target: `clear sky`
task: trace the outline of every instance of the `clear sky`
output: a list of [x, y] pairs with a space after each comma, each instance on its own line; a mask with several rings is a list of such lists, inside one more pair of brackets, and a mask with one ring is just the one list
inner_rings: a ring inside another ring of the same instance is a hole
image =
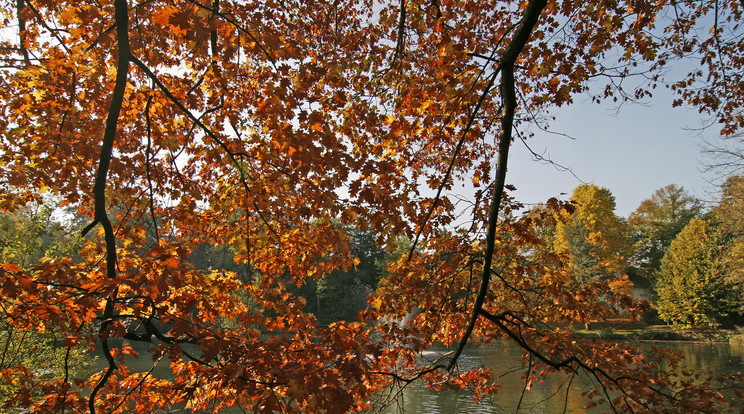
[[719, 129], [715, 125], [703, 131], [691, 131], [690, 128], [699, 128], [704, 117], [689, 108], [672, 108], [672, 95], [666, 90], [658, 91], [647, 105], [627, 104], [618, 109], [610, 104], [604, 105], [580, 102], [554, 111], [556, 118], [552, 123], [551, 131], [569, 135], [574, 139], [535, 130], [535, 137], [527, 141], [533, 150], [572, 170], [577, 177], [566, 171], [559, 171], [553, 166], [531, 160], [529, 152], [520, 141], [515, 142], [511, 150], [507, 182], [517, 187], [516, 198], [524, 203], [538, 203], [565, 193], [561, 198], [568, 199], [573, 189], [583, 181], [608, 188], [615, 195], [618, 215], [626, 217], [658, 189], [669, 184], [679, 185], [698, 198], [709, 200], [715, 188], [709, 181], [712, 177], [703, 175], [700, 171], [704, 160], [700, 148], [703, 137], [716, 137]]

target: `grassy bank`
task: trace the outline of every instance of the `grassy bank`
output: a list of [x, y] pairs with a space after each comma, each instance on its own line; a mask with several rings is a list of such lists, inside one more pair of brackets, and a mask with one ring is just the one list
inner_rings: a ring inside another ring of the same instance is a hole
[[573, 326], [577, 333], [587, 337], [626, 340], [652, 340], [675, 341], [720, 342], [737, 341], [744, 341], [744, 331], [740, 329], [713, 329], [709, 328], [675, 329], [667, 325], [650, 325], [642, 322], [625, 319], [610, 320], [592, 323], [588, 330], [583, 326]]

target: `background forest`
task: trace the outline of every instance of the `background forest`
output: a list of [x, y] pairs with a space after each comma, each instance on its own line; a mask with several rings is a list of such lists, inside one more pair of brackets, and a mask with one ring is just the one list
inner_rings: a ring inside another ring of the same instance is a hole
[[[658, 190], [626, 218], [615, 216], [615, 198], [608, 189], [592, 184], [579, 185], [570, 198], [573, 208], [571, 212], [564, 212], [557, 224], [540, 230], [540, 234], [555, 251], [568, 256], [571, 269], [579, 282], [592, 279], [625, 280], [635, 295], [651, 301], [652, 306], [643, 316], [647, 322], [665, 322], [679, 328], [692, 327], [731, 327], [744, 325], [744, 255], [744, 203], [744, 178], [731, 175], [721, 186], [719, 199], [711, 206], [690, 195], [682, 188], [672, 184]], [[349, 269], [336, 271], [295, 288], [294, 293], [306, 299], [306, 311], [315, 315], [321, 324], [357, 319], [359, 311], [368, 306], [367, 300], [385, 274], [387, 264], [398, 259], [411, 244], [411, 240], [399, 240], [397, 249], [390, 252], [378, 247], [373, 232], [348, 228], [350, 253], [359, 261]], [[45, 204], [14, 213], [1, 213], [0, 241], [3, 262], [27, 269], [40, 259], [74, 255], [83, 243], [77, 235], [83, 226], [80, 218], [69, 220], [71, 216], [50, 200]], [[204, 243], [193, 250], [188, 260], [197, 270], [233, 272], [241, 279], [248, 278], [252, 270], [235, 263], [235, 249], [228, 246]], [[545, 209], [539, 206], [513, 214], [529, 217]]]

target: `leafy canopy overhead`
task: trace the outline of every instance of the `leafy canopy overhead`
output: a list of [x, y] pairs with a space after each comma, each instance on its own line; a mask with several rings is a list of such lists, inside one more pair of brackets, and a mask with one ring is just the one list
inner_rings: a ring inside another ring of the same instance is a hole
[[[557, 370], [593, 374], [599, 388], [587, 396], [626, 411], [690, 411], [714, 404], [719, 395], [705, 382], [684, 385], [658, 371], [660, 363], [620, 345], [598, 344], [574, 337], [567, 324], [604, 316], [613, 309], [641, 306], [622, 294], [610, 295], [608, 304], [587, 306], [602, 284], [575, 286], [564, 256], [544, 248], [533, 229], [555, 225], [554, 216], [565, 207], [551, 200], [544, 214], [512, 219], [516, 204], [504, 191], [509, 146], [549, 112], [599, 83], [595, 101], [649, 98], [666, 66], [681, 58], [699, 58], [702, 64], [686, 77], [669, 81], [681, 100], [712, 116], [728, 134], [743, 126], [740, 70], [743, 66], [738, 25], [743, 10], [739, 1], [659, 2], [609, 0], [603, 2], [408, 0], [394, 1], [98, 1], [2, 0], [0, 119], [0, 208], [13, 211], [51, 191], [88, 220], [78, 259], [41, 260], [33, 269], [2, 266], [2, 310], [17, 329], [54, 329], [65, 333], [64, 347], [99, 346], [108, 368], [89, 378], [22, 376], [24, 392], [7, 403], [38, 412], [81, 411], [97, 412], [150, 411], [176, 403], [199, 409], [239, 405], [253, 411], [340, 412], [368, 407], [371, 396], [389, 386], [423, 378], [433, 386], [471, 386], [477, 396], [498, 390], [486, 370], [458, 372], [456, 362], [466, 342], [511, 339], [533, 357], [526, 384]], [[373, 230], [390, 249], [400, 236], [413, 239], [410, 254], [391, 264], [360, 320], [321, 328], [291, 287], [355, 266], [346, 227]], [[201, 243], [232, 246], [242, 273], [198, 270], [185, 260]], [[113, 339], [153, 343], [154, 363], [169, 361], [173, 374], [169, 380], [127, 370], [124, 355], [135, 351]], [[436, 342], [458, 345], [451, 358], [423, 368], [415, 362], [418, 351]], [[475, 189], [463, 214], [458, 184], [470, 183]], [[424, 309], [409, 325], [397, 323], [414, 308]]]

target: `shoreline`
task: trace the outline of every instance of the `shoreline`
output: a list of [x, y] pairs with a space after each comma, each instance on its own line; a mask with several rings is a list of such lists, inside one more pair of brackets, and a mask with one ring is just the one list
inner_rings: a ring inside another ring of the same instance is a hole
[[738, 343], [744, 343], [744, 329], [705, 328], [676, 329], [669, 325], [647, 324], [640, 321], [635, 321], [624, 319], [618, 319], [592, 323], [590, 329], [586, 329], [582, 326], [574, 326], [575, 333], [583, 337], [616, 340], [628, 340], [650, 342], [658, 341], [673, 342], [725, 343], [729, 342]]

